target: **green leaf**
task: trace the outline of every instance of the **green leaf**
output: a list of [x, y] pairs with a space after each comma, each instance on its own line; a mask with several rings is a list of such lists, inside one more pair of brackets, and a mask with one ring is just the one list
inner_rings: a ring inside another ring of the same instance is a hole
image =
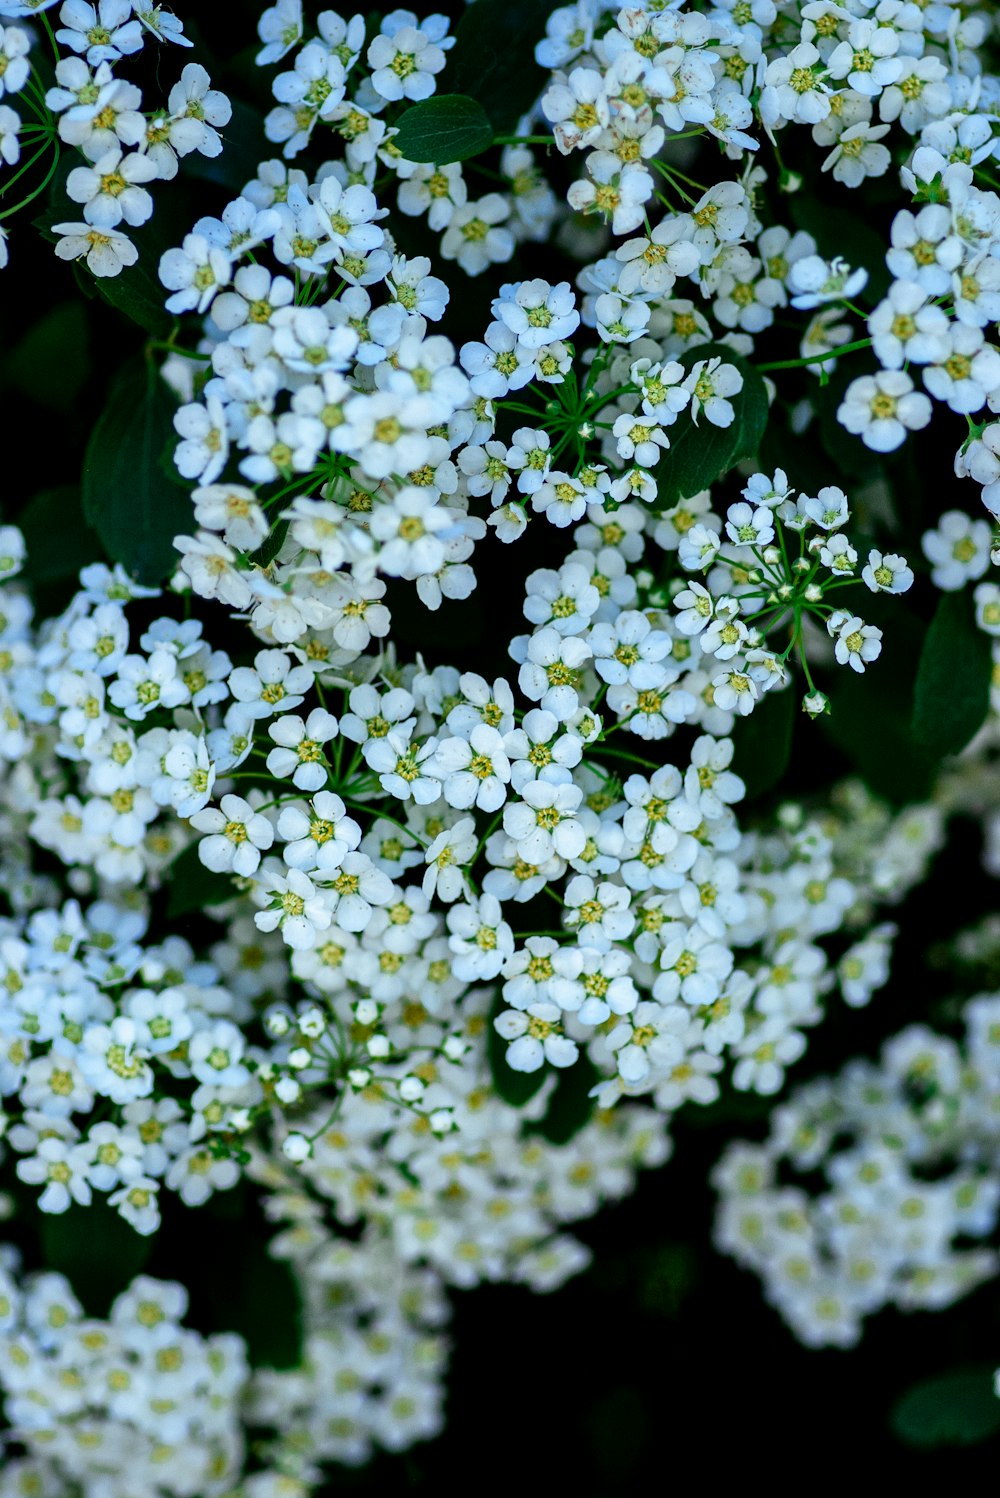
[[233, 886], [227, 877], [211, 872], [199, 859], [197, 840], [180, 853], [169, 866], [166, 878], [168, 889], [166, 915], [169, 919], [199, 911], [205, 907], [221, 904], [233, 895]]
[[38, 1226], [45, 1268], [65, 1274], [89, 1316], [106, 1316], [112, 1301], [145, 1266], [155, 1243], [155, 1236], [141, 1236], [113, 1209], [98, 1197], [87, 1207], [74, 1204], [62, 1214], [39, 1213]]
[[551, 11], [549, 0], [476, 0], [466, 8], [457, 29], [454, 49], [448, 54], [446, 77], [449, 85], [459, 92], [474, 96], [485, 110], [497, 134], [511, 133], [522, 117], [533, 107], [549, 76], [534, 60], [535, 45], [545, 34], [546, 22]]
[[943, 593], [922, 647], [915, 684], [911, 725], [914, 737], [928, 752], [940, 757], [959, 752], [979, 729], [988, 711], [991, 659], [988, 637], [975, 624], [974, 603], [967, 590]]
[[896, 1434], [909, 1444], [920, 1447], [973, 1444], [986, 1439], [1000, 1430], [1000, 1400], [993, 1391], [993, 1370], [983, 1367], [972, 1369], [960, 1369], [916, 1384], [903, 1395], [892, 1410], [891, 1423]]
[[252, 1368], [293, 1369], [302, 1363], [302, 1323], [301, 1300], [293, 1273], [287, 1262], [269, 1257], [264, 1246], [247, 1244], [246, 1233], [241, 1233], [239, 1245], [223, 1275], [214, 1297], [216, 1314], [246, 1340], [249, 1361]]
[[517, 1072], [509, 1066], [506, 1059], [507, 1043], [495, 1030], [493, 1020], [506, 1006], [498, 999], [491, 1010], [488, 1021], [487, 1049], [490, 1071], [494, 1089], [501, 1099], [514, 1107], [521, 1107], [539, 1091], [545, 1080], [548, 1069], [544, 1066], [531, 1073]]
[[752, 365], [726, 345], [711, 343], [686, 351], [679, 360], [688, 372], [700, 361], [718, 357], [737, 367], [743, 378], [743, 389], [731, 399], [735, 415], [730, 427], [722, 428], [712, 425], [703, 414], [696, 424], [687, 408], [669, 430], [670, 446], [653, 472], [658, 490], [657, 509], [669, 508], [705, 489], [742, 459], [756, 457], [767, 425], [768, 401], [763, 379]]
[[458, 94], [448, 94], [433, 97], [408, 109], [400, 118], [398, 132], [392, 142], [408, 161], [443, 165], [464, 160], [482, 153], [493, 144], [494, 130], [482, 106], [474, 99]]
[[256, 177], [259, 162], [265, 159], [271, 148], [266, 141], [263, 116], [258, 110], [238, 99], [231, 98], [232, 114], [230, 122], [218, 130], [223, 142], [223, 151], [217, 156], [209, 158], [194, 151], [182, 160], [181, 169], [184, 175], [215, 183], [240, 193], [245, 185]]
[[89, 375], [88, 325], [86, 307], [78, 301], [67, 301], [56, 305], [44, 313], [9, 354], [3, 364], [3, 377], [36, 403], [60, 411], [70, 411], [73, 407]]
[[173, 326], [171, 317], [164, 307], [166, 293], [160, 282], [155, 265], [151, 263], [153, 257], [140, 254], [139, 260], [116, 277], [92, 278], [98, 294], [108, 303], [152, 335], [163, 338]]
[[831, 711], [813, 725], [842, 751], [871, 791], [896, 807], [928, 797], [937, 769], [935, 758], [915, 741], [910, 726], [916, 664], [924, 634], [922, 622], [896, 598], [869, 594], [864, 607], [865, 618], [885, 631], [881, 657], [862, 675], [846, 667], [837, 667], [822, 684], [830, 699]]
[[273, 527], [262, 544], [253, 555], [252, 560], [255, 565], [265, 569], [280, 552], [286, 538], [290, 523], [286, 520], [280, 520]]
[[75, 576], [83, 566], [102, 558], [102, 548], [99, 539], [84, 521], [79, 490], [76, 486], [66, 485], [41, 491], [32, 498], [21, 513], [17, 522], [24, 535], [27, 548], [26, 574], [30, 581], [38, 583], [52, 582]]
[[589, 1093], [599, 1080], [599, 1074], [587, 1055], [581, 1052], [574, 1064], [558, 1073], [557, 1082], [543, 1119], [537, 1125], [529, 1125], [529, 1132], [536, 1132], [553, 1144], [566, 1144], [583, 1128], [593, 1115], [595, 1104]]
[[828, 259], [839, 256], [852, 268], [865, 268], [869, 274], [869, 279], [861, 295], [874, 305], [886, 294], [891, 278], [885, 263], [886, 246], [883, 236], [873, 226], [838, 202], [833, 212], [828, 200], [818, 192], [802, 191], [791, 198], [791, 216], [796, 226], [810, 234], [816, 242], [818, 253]]
[[174, 400], [152, 361], [138, 356], [123, 366], [113, 384], [104, 409], [93, 430], [84, 459], [82, 493], [85, 519], [94, 527], [110, 557], [144, 585], [159, 583], [171, 572], [176, 559], [172, 538], [191, 529], [192, 515], [189, 494], [167, 482], [159, 464], [164, 449], [173, 439]]
[[734, 746], [732, 770], [745, 781], [747, 800], [751, 800], [771, 790], [781, 779], [790, 761], [794, 723], [800, 695], [794, 683], [789, 687], [768, 693], [748, 716], [736, 719], [731, 736]]
[[[166, 230], [154, 224], [144, 226], [134, 241], [138, 254], [137, 262], [114, 277], [95, 277], [87, 267], [85, 258], [72, 263], [78, 285], [90, 297], [98, 295], [148, 332], [159, 337], [165, 336], [172, 328], [172, 319], [164, 305], [167, 294], [159, 280], [158, 266], [161, 253], [170, 243]], [[65, 181], [72, 163], [72, 153], [66, 153], [65, 164], [61, 163], [50, 189], [48, 206], [31, 222], [46, 239], [55, 244], [62, 237], [53, 230], [53, 224], [75, 220], [75, 206], [66, 202]]]

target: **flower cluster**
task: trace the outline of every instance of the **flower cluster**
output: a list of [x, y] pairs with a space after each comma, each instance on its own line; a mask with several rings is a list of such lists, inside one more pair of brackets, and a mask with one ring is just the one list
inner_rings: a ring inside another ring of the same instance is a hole
[[187, 1498], [223, 1492], [243, 1467], [244, 1441], [239, 1408], [249, 1374], [244, 1340], [233, 1333], [204, 1337], [182, 1324], [189, 1298], [183, 1285], [139, 1276], [117, 1297], [106, 1321], [87, 1317], [64, 1276], [52, 1272], [23, 1275], [16, 1252], [5, 1247], [0, 1262], [0, 1320], [3, 1354], [0, 1381], [12, 1436], [26, 1451], [23, 1457], [4, 1464], [7, 1491], [50, 1493], [75, 1484], [88, 1493], [103, 1491], [118, 1498], [139, 1489], [162, 1498]]
[[[887, 1304], [906, 1310], [943, 1308], [998, 1272], [1000, 1260], [991, 1248], [965, 1246], [964, 1240], [989, 1238], [996, 1230], [1000, 1205], [995, 1129], [1000, 1087], [996, 1047], [1000, 1030], [1000, 995], [981, 994], [966, 1005], [963, 1044], [919, 1024], [908, 1027], [885, 1044], [878, 1063], [854, 1061], [837, 1078], [824, 1078], [799, 1089], [774, 1112], [769, 1138], [761, 1147], [740, 1143], [728, 1148], [713, 1176], [722, 1198], [715, 1230], [718, 1246], [762, 1277], [768, 1299], [807, 1345], [851, 1346], [859, 1339], [864, 1318]], [[823, 1174], [823, 1188], [815, 1192], [792, 1181], [792, 1172]]]
[[[1000, 867], [993, 757], [1000, 696], [1000, 547], [992, 523], [930, 500], [913, 519], [896, 480], [909, 433], [964, 415], [955, 466], [1000, 513], [1000, 183], [1000, 81], [988, 71], [988, 18], [955, 4], [801, 0], [612, 6], [593, 0], [553, 9], [536, 49], [538, 91], [516, 128], [465, 161], [435, 120], [457, 108], [448, 73], [475, 23], [401, 9], [371, 19], [279, 0], [260, 15], [258, 57], [275, 101], [259, 122], [273, 156], [212, 179], [153, 267], [130, 237], [185, 156], [222, 153], [232, 105], [192, 61], [153, 112], [116, 68], [151, 42], [190, 46], [178, 19], [129, 1], [46, 0], [0, 0], [0, 160], [13, 169], [27, 140], [54, 177], [47, 214], [61, 259], [82, 261], [127, 312], [130, 276], [159, 274], [164, 329], [146, 342], [147, 390], [121, 401], [128, 436], [162, 433], [191, 510], [154, 545], [129, 552], [89, 478], [84, 499], [114, 563], [85, 566], [49, 617], [37, 614], [26, 528], [0, 528], [0, 1080], [2, 1164], [48, 1215], [101, 1199], [141, 1236], [242, 1181], [260, 1204], [304, 1306], [302, 1367], [250, 1373], [243, 1342], [184, 1330], [184, 1290], [137, 1280], [102, 1323], [84, 1316], [65, 1281], [6, 1263], [0, 1310], [11, 1326], [4, 1390], [25, 1486], [299, 1498], [323, 1481], [322, 1466], [401, 1448], [440, 1429], [448, 1289], [497, 1280], [552, 1290], [588, 1261], [568, 1230], [669, 1157], [672, 1114], [732, 1090], [774, 1098], [824, 1016], [865, 1007], [889, 980], [897, 905], [926, 874], [956, 811], [984, 826], [987, 869]], [[848, 1345], [878, 1305], [944, 1304], [997, 1268], [992, 1253], [955, 1242], [993, 1232], [1000, 1196], [989, 1136], [1000, 998], [974, 1001], [965, 1046], [920, 1026], [776, 1109], [767, 1145], [734, 1147], [719, 1166], [721, 1246], [761, 1274], [771, 1298], [804, 1341]], [[926, 702], [962, 650], [952, 751], [994, 721], [926, 799], [892, 809], [855, 778], [821, 786], [802, 753], [802, 794], [754, 797], [752, 744], [781, 719], [818, 742], [833, 698], [876, 702], [868, 668], [936, 591], [905, 744], [934, 776]], [[421, 638], [423, 609], [449, 624], [486, 581], [491, 621], [481, 660]], [[821, 183], [836, 206], [883, 178], [868, 224], [844, 215], [844, 251], [802, 200]], [[826, 1174], [822, 1193], [784, 1184], [785, 1164]], [[461, 317], [466, 277], [483, 277], [487, 296]], [[81, 160], [55, 176], [64, 147]]]

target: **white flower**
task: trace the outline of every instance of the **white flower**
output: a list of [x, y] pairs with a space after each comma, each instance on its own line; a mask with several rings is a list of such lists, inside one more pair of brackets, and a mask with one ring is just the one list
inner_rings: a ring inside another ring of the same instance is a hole
[[714, 705], [724, 711], [734, 711], [745, 717], [751, 712], [760, 694], [758, 684], [746, 671], [731, 669], [712, 678]]
[[149, 1095], [153, 1090], [154, 1076], [147, 1059], [149, 1050], [144, 1026], [125, 1016], [116, 1016], [109, 1024], [91, 1025], [86, 1028], [77, 1055], [77, 1062], [83, 1075], [96, 1092], [115, 1103], [124, 1104]]
[[900, 34], [890, 25], [882, 25], [874, 20], [863, 19], [850, 22], [846, 40], [841, 41], [826, 60], [826, 67], [832, 79], [845, 80], [849, 87], [862, 95], [875, 97], [885, 88], [900, 78], [904, 66], [903, 59], [897, 56], [900, 44]]
[[581, 681], [581, 668], [592, 656], [591, 647], [578, 637], [561, 635], [555, 628], [545, 627], [527, 639], [524, 659], [519, 671], [518, 683], [523, 694], [554, 714], [561, 722], [570, 719], [580, 706], [577, 688]]
[[323, 746], [337, 735], [338, 728], [337, 719], [323, 708], [315, 708], [306, 720], [292, 715], [282, 717], [267, 727], [269, 735], [277, 746], [269, 752], [266, 763], [269, 771], [280, 779], [291, 776], [293, 783], [298, 789], [310, 792], [320, 790], [326, 783], [328, 772]]
[[950, 409], [961, 415], [967, 415], [979, 410], [1000, 388], [1000, 351], [985, 342], [982, 330], [978, 326], [956, 323], [949, 328], [950, 350], [923, 371], [923, 382], [932, 396], [946, 403]]
[[174, 294], [165, 301], [166, 310], [176, 313], [189, 311], [206, 312], [217, 292], [229, 283], [232, 275], [232, 264], [227, 254], [199, 234], [185, 235], [182, 248], [167, 250], [160, 259], [159, 274], [162, 284]]
[[341, 867], [348, 853], [356, 850], [361, 842], [361, 829], [352, 817], [347, 816], [345, 802], [335, 793], [322, 791], [314, 796], [309, 811], [297, 804], [283, 807], [277, 820], [277, 834], [286, 844], [283, 853], [285, 863], [291, 867], [308, 871], [318, 869], [326, 878]]
[[863, 268], [852, 269], [842, 257], [836, 257], [828, 262], [818, 255], [809, 255], [801, 258], [791, 267], [788, 278], [788, 288], [792, 292], [791, 305], [799, 310], [810, 310], [830, 302], [834, 303], [844, 300], [853, 300], [864, 288], [868, 280], [868, 272]]
[[872, 592], [903, 593], [913, 585], [914, 575], [904, 558], [896, 554], [884, 554], [874, 549], [869, 552], [868, 562], [862, 571], [862, 579]]
[[958, 510], [949, 510], [943, 514], [936, 529], [928, 531], [922, 537], [921, 545], [925, 556], [932, 565], [931, 580], [935, 586], [945, 591], [954, 591], [983, 576], [989, 566], [991, 538], [991, 529], [987, 521], [980, 519], [974, 520]]
[[156, 168], [147, 157], [137, 152], [126, 155], [118, 148], [111, 148], [91, 166], [74, 168], [68, 175], [65, 191], [71, 200], [84, 205], [83, 216], [87, 223], [104, 232], [112, 229], [123, 220], [132, 227], [144, 224], [153, 212], [153, 200], [143, 185], [157, 177]]
[[143, 43], [142, 29], [138, 21], [130, 19], [132, 12], [131, 0], [99, 0], [95, 6], [82, 0], [67, 0], [60, 8], [61, 28], [55, 32], [56, 41], [78, 53], [85, 54], [88, 63], [94, 66], [104, 61], [112, 62], [141, 50]]
[[155, 649], [148, 658], [141, 655], [130, 655], [123, 658], [118, 666], [115, 680], [110, 685], [108, 692], [111, 702], [124, 710], [126, 717], [137, 722], [156, 709], [175, 707], [189, 698], [188, 689], [178, 674], [176, 657], [166, 649]]
[[283, 876], [273, 873], [266, 874], [259, 887], [270, 899], [265, 909], [256, 913], [254, 919], [258, 929], [265, 932], [279, 929], [285, 943], [296, 950], [308, 950], [317, 944], [318, 934], [331, 926], [332, 913], [325, 895], [301, 869], [292, 868]]
[[505, 807], [503, 817], [504, 832], [516, 843], [519, 856], [528, 863], [539, 865], [554, 857], [567, 860], [579, 857], [586, 844], [586, 833], [576, 814], [582, 801], [582, 791], [576, 785], [537, 780], [525, 782], [520, 791], [521, 801], [509, 802]]
[[879, 143], [892, 127], [886, 124], [875, 126], [863, 120], [849, 126], [839, 136], [837, 144], [822, 164], [823, 171], [831, 170], [835, 179], [852, 188], [860, 186], [866, 176], [875, 177], [883, 175], [888, 169], [891, 159], [889, 150]]
[[265, 650], [257, 653], [253, 668], [239, 667], [234, 670], [229, 679], [230, 692], [237, 701], [246, 705], [255, 718], [269, 717], [280, 708], [283, 713], [299, 706], [313, 683], [313, 672], [305, 665], [293, 666], [287, 653], [277, 650]]
[[219, 809], [207, 808], [190, 817], [191, 826], [197, 831], [207, 834], [199, 844], [199, 858], [206, 867], [217, 873], [230, 872], [245, 877], [253, 874], [259, 866], [261, 852], [271, 847], [275, 831], [266, 817], [255, 812], [253, 807], [243, 798], [229, 794], [222, 797]]
[[882, 370], [871, 376], [863, 376], [851, 382], [837, 411], [837, 419], [847, 431], [860, 436], [865, 445], [875, 452], [889, 452], [900, 446], [905, 439], [907, 430], [920, 430], [930, 422], [932, 407], [928, 397], [915, 390], [911, 378], [902, 370]]
[[55, 254], [63, 260], [76, 260], [85, 256], [88, 269], [97, 277], [111, 277], [119, 275], [123, 268], [135, 264], [139, 253], [127, 235], [112, 229], [98, 229], [87, 223], [64, 222], [52, 225], [53, 232], [63, 236], [55, 245]]
[[495, 1018], [494, 1027], [499, 1035], [510, 1043], [506, 1052], [506, 1063], [514, 1070], [524, 1072], [537, 1071], [547, 1059], [552, 1065], [562, 1068], [573, 1064], [578, 1055], [578, 1046], [561, 1032], [561, 1011], [553, 1004], [540, 1002], [530, 1005], [525, 1011], [508, 1010]]
[[453, 968], [455, 975], [464, 982], [488, 981], [497, 977], [514, 952], [514, 938], [510, 927], [502, 917], [502, 906], [494, 896], [485, 893], [477, 900], [453, 905], [446, 918], [450, 933], [449, 946], [454, 955]]
[[302, 39], [303, 29], [301, 0], [279, 0], [263, 12], [258, 22], [258, 34], [264, 46], [254, 59], [258, 67], [263, 67], [278, 62]]
[[881, 654], [881, 631], [873, 626], [867, 625], [857, 616], [845, 615], [844, 611], [838, 611], [827, 622], [828, 631], [835, 640], [835, 655], [838, 663], [850, 665], [855, 672], [862, 673], [867, 665]]
[[434, 768], [441, 781], [441, 793], [449, 805], [461, 810], [470, 809], [473, 805], [489, 813], [497, 811], [506, 799], [506, 786], [510, 781], [511, 767], [505, 751], [505, 740], [496, 729], [481, 723], [472, 729], [468, 737], [448, 737], [439, 741], [433, 757]]
[[420, 100], [428, 98], [435, 90], [434, 76], [446, 65], [444, 51], [436, 43], [442, 40], [447, 23], [441, 16], [427, 17], [417, 29], [417, 17], [405, 11], [394, 11], [382, 21], [382, 28], [369, 45], [366, 56], [372, 69], [371, 84], [381, 97], [392, 102], [403, 99]]
[[381, 738], [369, 739], [364, 745], [364, 753], [367, 764], [378, 774], [380, 784], [387, 793], [403, 801], [411, 799], [418, 805], [427, 805], [437, 800], [441, 794], [441, 783], [438, 777], [435, 755], [436, 741], [432, 739], [422, 744], [411, 743], [409, 735], [393, 730]]
[[440, 253], [445, 260], [456, 260], [463, 271], [470, 275], [480, 274], [491, 263], [502, 263], [511, 259], [514, 251], [514, 237], [509, 228], [501, 226], [510, 215], [510, 205], [500, 193], [490, 193], [479, 200], [456, 207], [441, 242]]
[[886, 369], [900, 369], [906, 361], [928, 364], [946, 359], [949, 352], [949, 321], [942, 308], [932, 305], [925, 290], [916, 282], [896, 281], [890, 286], [888, 295], [868, 318], [868, 329], [876, 356]]
[[45, 1185], [37, 1205], [41, 1211], [58, 1214], [66, 1211], [74, 1200], [84, 1206], [90, 1204], [92, 1197], [91, 1189], [87, 1177], [91, 1153], [85, 1145], [73, 1144], [58, 1138], [49, 1136], [41, 1139], [34, 1154], [17, 1162], [15, 1169], [19, 1179], [30, 1185]]
[[232, 110], [229, 100], [219, 90], [211, 90], [209, 74], [200, 64], [190, 63], [182, 70], [179, 81], [171, 89], [168, 99], [171, 122], [169, 132], [170, 144], [175, 152], [182, 157], [195, 150], [208, 157], [218, 156], [223, 150], [223, 141], [214, 127], [226, 125], [231, 118]]
[[743, 389], [743, 378], [736, 366], [723, 363], [722, 357], [714, 357], [707, 360], [700, 360], [695, 363], [682, 386], [691, 393], [691, 418], [697, 424], [699, 413], [703, 413], [711, 424], [724, 428], [732, 424], [736, 415], [729, 397], [737, 394]]
[[362, 932], [371, 920], [374, 907], [389, 905], [394, 897], [392, 881], [386, 874], [376, 867], [367, 855], [357, 851], [351, 851], [345, 855], [340, 870], [332, 880], [323, 886], [325, 897], [329, 903], [331, 917], [345, 932]]
[[473, 858], [476, 848], [475, 822], [471, 817], [461, 818], [452, 826], [440, 832], [424, 853], [426, 866], [422, 881], [422, 891], [429, 901], [436, 894], [443, 903], [454, 903], [465, 891], [463, 869]]

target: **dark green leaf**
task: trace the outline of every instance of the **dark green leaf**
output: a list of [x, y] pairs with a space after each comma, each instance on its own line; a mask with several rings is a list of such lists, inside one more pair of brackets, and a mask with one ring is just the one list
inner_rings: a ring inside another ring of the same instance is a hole
[[227, 1286], [217, 1299], [217, 1306], [232, 1328], [245, 1338], [251, 1368], [293, 1369], [302, 1362], [301, 1309], [300, 1298], [294, 1277], [287, 1263], [268, 1256], [263, 1246], [248, 1244], [245, 1232], [241, 1237], [238, 1253], [225, 1275]]
[[89, 1316], [106, 1316], [112, 1301], [145, 1266], [154, 1245], [155, 1237], [139, 1235], [105, 1200], [97, 1198], [88, 1206], [73, 1205], [63, 1214], [38, 1213], [38, 1227], [45, 1268], [65, 1274]]
[[172, 421], [174, 400], [152, 361], [139, 357], [125, 364], [112, 386], [107, 403], [92, 432], [84, 460], [82, 493], [85, 518], [95, 528], [109, 555], [144, 585], [157, 583], [167, 576], [177, 558], [172, 545], [174, 536], [189, 531], [193, 522], [190, 500], [185, 491], [167, 483], [159, 464], [164, 448], [174, 440]]
[[764, 794], [780, 781], [790, 760], [794, 722], [800, 698], [794, 684], [784, 689], [769, 692], [748, 716], [737, 719], [731, 735], [734, 745], [732, 769], [746, 784], [748, 800]]
[[474, 99], [458, 94], [435, 96], [408, 109], [400, 118], [398, 132], [392, 142], [409, 161], [443, 165], [467, 159], [486, 151], [493, 144], [494, 132], [489, 119], [481, 105]]
[[89, 370], [88, 329], [86, 308], [80, 301], [68, 301], [56, 305], [42, 315], [7, 357], [3, 365], [4, 378], [35, 402], [59, 411], [68, 411], [73, 407], [87, 379]]
[[172, 328], [172, 318], [164, 308], [165, 293], [154, 268], [141, 257], [138, 262], [114, 278], [94, 278], [94, 285], [102, 298], [152, 335], [160, 337], [165, 336]]
[[215, 157], [206, 157], [195, 151], [183, 159], [182, 172], [186, 175], [219, 184], [239, 194], [245, 185], [256, 177], [259, 161], [266, 159], [271, 148], [266, 141], [262, 114], [239, 99], [232, 99], [232, 118], [226, 126], [218, 129], [224, 145], [221, 154]]
[[556, 1145], [567, 1144], [590, 1119], [596, 1104], [589, 1094], [600, 1078], [596, 1069], [585, 1053], [581, 1053], [576, 1062], [570, 1067], [560, 1071], [544, 1117], [537, 1125], [530, 1126], [532, 1130]]
[[507, 1042], [495, 1031], [493, 1020], [506, 1006], [498, 1000], [491, 1011], [488, 1021], [487, 1053], [493, 1085], [500, 1098], [514, 1107], [521, 1107], [539, 1092], [548, 1071], [544, 1066], [531, 1073], [518, 1072], [511, 1068], [506, 1061]]
[[893, 1409], [891, 1419], [894, 1431], [907, 1443], [920, 1447], [972, 1444], [986, 1439], [1000, 1430], [1000, 1402], [993, 1390], [993, 1370], [984, 1368], [959, 1370], [916, 1384], [906, 1392]]
[[988, 637], [976, 626], [973, 600], [967, 590], [943, 593], [923, 644], [916, 677], [911, 725], [914, 737], [928, 752], [938, 757], [959, 752], [979, 729], [988, 711], [991, 658]]
[[225, 876], [208, 870], [198, 856], [198, 842], [194, 842], [174, 859], [167, 873], [168, 892], [166, 915], [169, 919], [199, 911], [205, 907], [222, 903], [233, 894], [232, 882]]
[[815, 192], [802, 191], [791, 198], [791, 216], [796, 226], [810, 234], [816, 242], [818, 253], [828, 259], [839, 256], [852, 268], [865, 268], [870, 278], [861, 296], [873, 305], [885, 295], [891, 278], [885, 264], [886, 247], [883, 236], [871, 225], [838, 202], [833, 212], [827, 198]]
[[851, 767], [875, 793], [898, 807], [928, 796], [936, 770], [936, 760], [915, 741], [909, 725], [915, 670], [923, 636], [921, 622], [896, 599], [868, 596], [865, 605], [865, 619], [885, 629], [882, 655], [863, 675], [841, 666], [822, 685], [830, 698], [831, 712], [814, 724], [847, 756]]
[[[161, 253], [168, 245], [163, 229], [146, 224], [134, 240], [138, 253], [137, 262], [114, 277], [95, 277], [87, 267], [85, 258], [73, 263], [78, 285], [91, 297], [97, 294], [152, 335], [163, 337], [171, 330], [172, 320], [164, 305], [167, 294], [159, 280], [158, 266]], [[64, 177], [62, 165], [53, 182], [49, 206], [33, 220], [33, 225], [52, 243], [62, 238], [52, 229], [55, 223], [74, 221], [74, 214], [68, 211], [76, 206], [66, 202]]]
[[280, 520], [272, 529], [266, 539], [254, 554], [252, 559], [255, 565], [264, 568], [268, 566], [279, 553], [287, 535], [289, 524], [288, 520]]
[[102, 549], [98, 537], [87, 525], [83, 517], [79, 490], [74, 486], [60, 486], [37, 493], [18, 516], [18, 523], [25, 537], [27, 552], [26, 574], [31, 582], [51, 582], [75, 576], [82, 566], [102, 558]]
[[534, 61], [534, 48], [544, 35], [551, 6], [547, 0], [476, 0], [466, 9], [457, 29], [455, 46], [448, 56], [446, 76], [449, 87], [475, 97], [485, 110], [497, 134], [509, 134], [534, 104], [547, 82], [547, 73]]
[[654, 472], [658, 489], [657, 508], [669, 508], [706, 488], [741, 460], [757, 456], [767, 423], [768, 401], [763, 379], [751, 364], [727, 346], [715, 343], [702, 345], [683, 354], [680, 361], [689, 372], [697, 362], [718, 357], [737, 367], [743, 378], [743, 389], [731, 399], [735, 414], [730, 426], [723, 428], [712, 425], [703, 414], [695, 424], [688, 408], [669, 429], [670, 445]]

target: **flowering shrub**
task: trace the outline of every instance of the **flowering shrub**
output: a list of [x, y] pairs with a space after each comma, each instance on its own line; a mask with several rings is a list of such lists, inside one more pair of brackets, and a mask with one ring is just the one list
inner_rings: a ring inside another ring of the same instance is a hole
[[[14, 336], [4, 378], [66, 427], [68, 454], [30, 451], [0, 527], [0, 731], [3, 915], [0, 924], [0, 1075], [7, 1244], [2, 1257], [0, 1386], [16, 1454], [2, 1492], [272, 1497], [319, 1492], [330, 1463], [357, 1466], [441, 1431], [451, 1289], [504, 1281], [550, 1292], [591, 1262], [583, 1223], [671, 1156], [671, 1133], [701, 1109], [728, 1129], [769, 1114], [766, 1141], [728, 1144], [716, 1168], [718, 1246], [750, 1268], [802, 1342], [851, 1346], [879, 1307], [941, 1308], [997, 1273], [997, 985], [964, 983], [940, 1012], [916, 994], [876, 1061], [840, 1062], [873, 1043], [856, 1012], [894, 992], [895, 947], [918, 888], [975, 829], [986, 874], [1000, 867], [994, 762], [1000, 701], [1000, 365], [1000, 90], [993, 9], [972, 4], [745, 0], [616, 7], [477, 0], [441, 12], [344, 15], [288, 0], [177, 15], [130, 0], [0, 0], [0, 244]], [[258, 1280], [225, 1330], [202, 1318], [197, 1264], [182, 1285], [168, 1246], [239, 1214]], [[290, 1348], [261, 1347], [259, 1297], [285, 1296]], [[833, 1032], [837, 1075], [800, 1080]], [[979, 927], [963, 940], [980, 962], [991, 938]], [[100, 340], [100, 379], [75, 356]]]

